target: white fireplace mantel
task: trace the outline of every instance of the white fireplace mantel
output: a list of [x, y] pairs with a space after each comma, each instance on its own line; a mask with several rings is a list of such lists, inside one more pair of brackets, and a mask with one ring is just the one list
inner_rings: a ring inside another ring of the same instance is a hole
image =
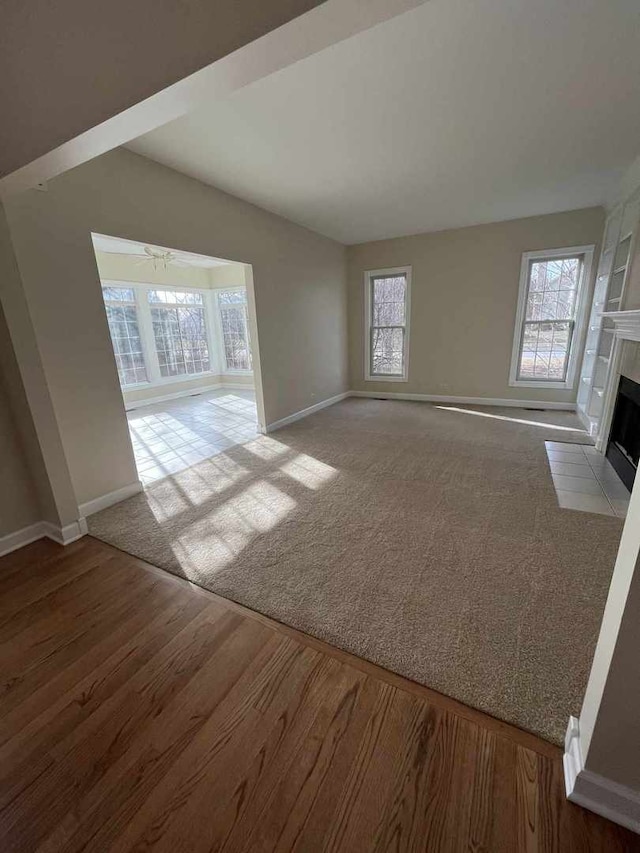
[[613, 324], [614, 338], [603, 396], [603, 405], [596, 442], [596, 447], [599, 451], [604, 452], [607, 444], [614, 410], [621, 369], [622, 353], [622, 345], [624, 341], [631, 341], [640, 342], [640, 310], [624, 310], [613, 312], [602, 312], [602, 318], [610, 320]]
[[613, 312], [603, 312], [601, 316], [612, 321], [614, 326], [616, 338], [624, 340], [640, 341], [640, 310], [624, 310]]

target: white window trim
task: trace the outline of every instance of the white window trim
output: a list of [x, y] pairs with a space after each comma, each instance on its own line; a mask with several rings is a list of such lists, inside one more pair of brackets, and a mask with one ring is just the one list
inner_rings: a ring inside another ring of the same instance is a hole
[[221, 293], [245, 291], [244, 313], [245, 323], [245, 330], [252, 358], [248, 310], [249, 306], [248, 293], [246, 287], [238, 286], [231, 286], [229, 287], [219, 287], [212, 291], [214, 295], [212, 302], [214, 308], [213, 312], [218, 343], [219, 361], [222, 367], [222, 371], [226, 375], [253, 376], [253, 369], [231, 368], [227, 366], [221, 315], [221, 304], [219, 300], [219, 294]]
[[[412, 266], [403, 266], [391, 268], [364, 271], [364, 350], [365, 380], [380, 382], [408, 382], [410, 345], [409, 344], [411, 308], [411, 288]], [[406, 275], [406, 293], [405, 326], [403, 357], [403, 375], [371, 374], [371, 281], [374, 277], [400, 275]]]
[[[147, 371], [148, 381], [130, 384], [120, 387], [123, 393], [144, 389], [191, 382], [196, 380], [228, 375], [253, 376], [253, 370], [227, 370], [224, 355], [217, 297], [218, 291], [245, 290], [242, 286], [221, 287], [209, 289], [190, 287], [181, 284], [169, 285], [114, 279], [102, 279], [100, 287], [116, 287], [133, 289], [143, 354]], [[151, 313], [152, 306], [148, 300], [148, 291], [160, 290], [199, 293], [203, 295], [203, 303], [205, 311], [205, 324], [211, 369], [200, 373], [165, 377], [161, 376], [155, 342]]]
[[[515, 323], [509, 381], [509, 386], [514, 387], [541, 388], [564, 390], [575, 388], [579, 357], [582, 347], [586, 321], [594, 248], [594, 244], [584, 246], [574, 246], [523, 253], [521, 262], [518, 300]], [[525, 320], [529, 270], [530, 262], [535, 261], [571, 256], [578, 255], [583, 256], [581, 279], [578, 285], [574, 330], [571, 342], [565, 381], [518, 379], [521, 344]]]

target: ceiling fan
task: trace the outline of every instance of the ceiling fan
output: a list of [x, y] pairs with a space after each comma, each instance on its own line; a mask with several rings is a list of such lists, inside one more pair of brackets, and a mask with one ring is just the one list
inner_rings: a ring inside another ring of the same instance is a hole
[[174, 252], [150, 246], [144, 246], [143, 250], [145, 254], [137, 256], [141, 259], [136, 264], [145, 264], [149, 262], [153, 264], [154, 271], [160, 267], [166, 270], [171, 265], [181, 267], [187, 267], [191, 265]]

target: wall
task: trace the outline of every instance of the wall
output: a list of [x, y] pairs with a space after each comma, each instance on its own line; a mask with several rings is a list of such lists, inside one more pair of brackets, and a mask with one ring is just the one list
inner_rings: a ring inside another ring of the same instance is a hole
[[[522, 252], [576, 245], [595, 244], [597, 255], [603, 229], [604, 212], [600, 207], [355, 245], [348, 248], [350, 360], [352, 389], [357, 390], [565, 402], [575, 401], [575, 390], [513, 388], [508, 385]], [[364, 289], [363, 271], [407, 265], [414, 267], [412, 276], [409, 381], [405, 383], [364, 381], [363, 308]]]
[[13, 354], [10, 347], [4, 315], [0, 308], [0, 512], [0, 538], [42, 520], [42, 514], [39, 503], [35, 484], [30, 470], [26, 451], [21, 442], [21, 434], [28, 433], [29, 428], [25, 421], [19, 422], [18, 413], [13, 404], [11, 383], [15, 380], [15, 374], [11, 378]]
[[0, 358], [11, 400], [37, 489], [44, 520], [56, 526], [64, 526], [78, 520], [78, 507], [45, 372], [43, 360], [10, 237], [4, 209], [0, 204], [0, 298], [5, 326], [0, 331]]
[[77, 500], [81, 504], [137, 481], [136, 473], [100, 289], [90, 231], [252, 264], [257, 329], [253, 339], [261, 362], [265, 413], [267, 424], [347, 390], [345, 247], [242, 201], [125, 150], [116, 150], [50, 181], [47, 192], [28, 191], [5, 202], [11, 237], [51, 396]]

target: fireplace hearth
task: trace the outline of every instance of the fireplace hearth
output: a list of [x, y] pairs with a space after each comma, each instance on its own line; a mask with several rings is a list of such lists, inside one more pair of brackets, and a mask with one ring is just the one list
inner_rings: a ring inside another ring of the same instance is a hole
[[627, 377], [621, 376], [620, 378], [606, 453], [607, 457], [628, 489], [632, 490], [640, 455], [640, 385]]

